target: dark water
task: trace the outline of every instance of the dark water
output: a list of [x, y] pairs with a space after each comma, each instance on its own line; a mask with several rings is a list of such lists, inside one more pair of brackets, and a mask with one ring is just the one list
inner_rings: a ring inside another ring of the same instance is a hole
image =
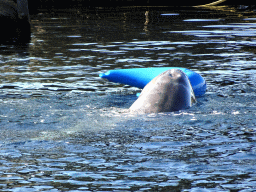
[[[142, 11], [132, 9], [123, 11], [99, 12], [71, 11], [32, 15], [32, 41], [25, 54], [11, 49], [0, 53], [0, 104], [0, 191], [182, 191], [238, 191], [247, 192], [256, 191], [256, 93], [255, 59], [256, 45], [256, 16], [254, 12], [236, 11], [230, 7], [224, 7], [220, 10], [198, 9], [173, 9]], [[207, 94], [197, 99], [198, 103], [190, 109], [178, 112], [135, 116], [128, 113], [127, 109], [136, 99], [137, 88], [112, 83], [101, 80], [97, 75], [110, 69], [155, 66], [173, 66], [189, 68], [201, 74], [207, 81]]]

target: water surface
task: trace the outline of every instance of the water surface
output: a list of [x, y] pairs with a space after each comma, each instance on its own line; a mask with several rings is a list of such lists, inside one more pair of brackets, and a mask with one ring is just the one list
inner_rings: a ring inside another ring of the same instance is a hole
[[[128, 9], [121, 11], [101, 12], [92, 12], [77, 10], [32, 15], [32, 40], [27, 50], [8, 49], [0, 53], [0, 82], [0, 187], [1, 191], [247, 191], [256, 191], [256, 149], [255, 145], [256, 137], [255, 69], [256, 18], [254, 12], [238, 12], [227, 6], [220, 10], [190, 9], [186, 8], [142, 11], [137, 9]], [[185, 67], [200, 73], [207, 81], [207, 92], [204, 97], [197, 98], [197, 104], [187, 110], [177, 112], [141, 115], [130, 115], [127, 109], [136, 99], [136, 93], [141, 91], [138, 88], [107, 82], [99, 78], [99, 73], [112, 69], [142, 67], [167, 67], [165, 66]]]

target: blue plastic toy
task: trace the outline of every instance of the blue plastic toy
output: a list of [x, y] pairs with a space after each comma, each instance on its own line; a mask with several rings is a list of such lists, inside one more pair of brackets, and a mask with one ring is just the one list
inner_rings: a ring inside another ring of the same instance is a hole
[[105, 73], [101, 73], [99, 76], [108, 80], [112, 82], [113, 82], [130, 85], [133, 86], [140, 88], [144, 88], [152, 79], [160, 74], [165, 71], [171, 69], [179, 69], [183, 71], [188, 77], [190, 80], [193, 89], [195, 94], [195, 96], [201, 96], [205, 94], [206, 90], [206, 83], [203, 77], [199, 74], [190, 70], [185, 68], [175, 67], [154, 67], [150, 68], [139, 68], [125, 69], [111, 70]]

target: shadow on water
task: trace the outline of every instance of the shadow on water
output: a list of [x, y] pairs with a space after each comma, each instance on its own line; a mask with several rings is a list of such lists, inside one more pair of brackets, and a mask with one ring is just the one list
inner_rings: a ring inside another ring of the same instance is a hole
[[11, 45], [16, 44], [26, 45], [30, 40], [31, 31], [30, 30], [30, 23], [28, 5], [28, 1], [26, 0], [19, 0], [15, 1], [11, 0], [5, 0], [0, 2], [0, 21], [2, 26], [2, 30], [0, 40], [0, 44], [7, 44]]
[[[17, 53], [17, 58], [24, 58], [28, 56], [29, 56], [29, 46], [28, 44], [26, 45], [1, 45], [0, 48], [0, 55], [5, 56], [16, 55]], [[23, 64], [22, 62], [21, 65]]]
[[[42, 13], [31, 16], [32, 28], [32, 38], [28, 48], [24, 50], [25, 56], [15, 52], [2, 51], [0, 55], [0, 104], [0, 190], [5, 191], [219, 191], [254, 191], [256, 187], [255, 176], [256, 155], [255, 140], [256, 129], [255, 112], [255, 65], [254, 52], [256, 28], [254, 12], [238, 12], [229, 6], [225, 10], [193, 9], [136, 10], [113, 12], [89, 12], [78, 10], [62, 13]], [[98, 74], [110, 69], [155, 66], [162, 67], [169, 66], [186, 67], [200, 73], [206, 80], [208, 88], [206, 95], [197, 99], [197, 103], [190, 109], [177, 112], [139, 115], [129, 114], [127, 109], [136, 99], [135, 93], [140, 92], [138, 88], [107, 82], [99, 78]]]

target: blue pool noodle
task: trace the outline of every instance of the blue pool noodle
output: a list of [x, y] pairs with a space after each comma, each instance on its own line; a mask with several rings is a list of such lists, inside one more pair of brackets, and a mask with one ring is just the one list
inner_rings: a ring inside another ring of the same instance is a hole
[[163, 72], [170, 69], [179, 69], [183, 71], [188, 77], [190, 79], [191, 85], [194, 91], [196, 97], [197, 96], [201, 96], [205, 94], [206, 90], [206, 83], [203, 77], [199, 74], [195, 72], [185, 68], [177, 67], [153, 67], [151, 68], [140, 68], [124, 69], [110, 70], [105, 73], [101, 73], [99, 76], [108, 80], [112, 82], [121, 83], [121, 84], [125, 84], [143, 89], [151, 80]]

